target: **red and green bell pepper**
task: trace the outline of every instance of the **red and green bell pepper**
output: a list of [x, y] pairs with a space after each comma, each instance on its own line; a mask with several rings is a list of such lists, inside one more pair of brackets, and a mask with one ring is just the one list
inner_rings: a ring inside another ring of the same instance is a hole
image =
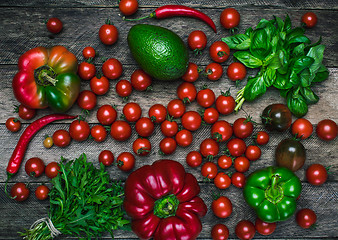
[[35, 109], [41, 109], [49, 107], [57, 112], [65, 112], [73, 105], [77, 98], [80, 91], [80, 80], [76, 73], [78, 65], [77, 59], [75, 55], [62, 46], [55, 46], [51, 48], [39, 47], [29, 50], [19, 58], [18, 63], [19, 72], [14, 76], [12, 85], [15, 96], [19, 102], [28, 107]]

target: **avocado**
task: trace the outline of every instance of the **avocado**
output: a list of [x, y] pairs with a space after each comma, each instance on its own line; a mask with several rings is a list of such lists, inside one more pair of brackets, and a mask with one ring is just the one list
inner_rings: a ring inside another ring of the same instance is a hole
[[156, 79], [165, 81], [177, 79], [184, 75], [187, 69], [189, 61], [189, 53], [187, 48], [181, 38], [175, 33], [165, 28], [157, 26], [145, 24], [136, 24], [130, 30], [127, 39], [130, 50], [134, 58], [143, 70], [151, 76]]

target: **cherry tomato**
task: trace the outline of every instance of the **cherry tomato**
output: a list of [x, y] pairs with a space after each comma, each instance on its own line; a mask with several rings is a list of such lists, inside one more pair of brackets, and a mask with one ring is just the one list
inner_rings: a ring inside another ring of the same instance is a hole
[[229, 57], [230, 55], [230, 49], [228, 45], [225, 42], [221, 41], [216, 41], [210, 46], [209, 50], [209, 54], [212, 60], [218, 63], [222, 63], [226, 61]]
[[182, 100], [180, 99], [174, 99], [170, 101], [167, 106], [167, 110], [169, 115], [175, 118], [177, 118], [181, 117], [184, 113], [186, 109], [184, 104]]
[[186, 157], [186, 163], [191, 167], [197, 167], [201, 165], [202, 161], [202, 155], [197, 151], [192, 151], [188, 153]]
[[207, 138], [203, 140], [200, 145], [200, 153], [201, 153], [203, 157], [216, 156], [219, 152], [219, 145], [214, 139], [210, 138]]
[[125, 99], [123, 100], [127, 100], [127, 98], [131, 95], [133, 88], [131, 82], [130, 82], [127, 80], [122, 79], [117, 82], [115, 87], [116, 93], [121, 97]]
[[54, 18], [50, 18], [47, 22], [46, 26], [49, 32], [56, 34], [60, 32], [63, 28], [63, 24], [61, 20], [59, 18], [53, 17]]
[[187, 70], [183, 76], [182, 77], [183, 80], [187, 82], [194, 82], [198, 79], [199, 75], [199, 72], [198, 67], [195, 63], [189, 62]]
[[115, 108], [110, 105], [102, 105], [98, 110], [96, 115], [99, 122], [103, 125], [109, 125], [113, 123], [116, 119], [117, 115]]
[[258, 218], [257, 218], [255, 222], [255, 228], [257, 232], [263, 235], [269, 235], [273, 233], [275, 231], [276, 227], [276, 223], [269, 223], [265, 222]]
[[113, 45], [118, 40], [118, 36], [119, 34], [117, 28], [113, 25], [109, 23], [109, 21], [108, 20], [107, 24], [102, 25], [99, 30], [99, 38], [102, 43], [106, 45]]
[[136, 0], [121, 0], [119, 3], [119, 9], [123, 15], [128, 16], [133, 15], [138, 9], [138, 1]]
[[227, 240], [229, 236], [229, 231], [225, 224], [217, 224], [215, 225], [214, 225], [211, 232], [211, 236], [213, 240]]
[[167, 137], [161, 140], [159, 145], [160, 147], [160, 153], [163, 154], [168, 155], [173, 153], [174, 152], [175, 152], [177, 145], [176, 141], [172, 138], [171, 137]]
[[308, 12], [306, 13], [302, 16], [301, 21], [307, 28], [311, 28], [315, 26], [317, 23], [317, 17], [315, 13], [311, 12]]
[[109, 166], [113, 164], [114, 160], [114, 154], [109, 150], [104, 150], [100, 152], [98, 159], [98, 161], [104, 165], [105, 166]]
[[135, 165], [135, 159], [134, 155], [128, 152], [122, 152], [117, 158], [116, 160], [118, 165], [118, 168], [123, 171], [129, 171], [133, 169]]
[[105, 140], [107, 135], [107, 132], [105, 128], [101, 125], [96, 125], [91, 128], [91, 132], [90, 133], [92, 137], [93, 137], [96, 142], [101, 142]]
[[232, 163], [232, 159], [231, 157], [226, 155], [223, 155], [219, 157], [217, 163], [219, 167], [223, 169], [227, 169], [231, 167]]
[[148, 111], [148, 115], [151, 120], [156, 123], [160, 123], [164, 121], [165, 120], [167, 115], [167, 111], [166, 107], [161, 104], [156, 104], [152, 106], [151, 106]]
[[202, 121], [202, 119], [198, 112], [194, 111], [188, 111], [184, 113], [181, 119], [182, 126], [186, 129], [190, 131], [195, 131], [200, 128]]
[[59, 164], [56, 162], [50, 162], [45, 168], [45, 173], [47, 177], [51, 179], [55, 177], [59, 174], [60, 168]]
[[176, 121], [175, 121], [166, 120], [161, 123], [161, 131], [165, 137], [171, 137], [175, 136], [178, 131], [178, 125]]
[[97, 95], [103, 95], [108, 92], [110, 85], [109, 80], [104, 76], [99, 77], [94, 76], [90, 81], [90, 87], [92, 91], [93, 92]]
[[231, 183], [231, 179], [228, 175], [223, 172], [219, 172], [214, 179], [214, 183], [217, 188], [221, 189], [225, 189], [229, 187], [230, 187]]
[[55, 145], [59, 147], [65, 147], [69, 145], [71, 141], [71, 137], [68, 131], [67, 131], [63, 129], [56, 130], [53, 134], [52, 138]]
[[17, 111], [20, 118], [25, 120], [29, 120], [35, 117], [36, 113], [36, 110], [25, 106], [21, 104], [19, 104], [21, 105], [17, 108], [16, 113]]
[[266, 145], [269, 141], [269, 134], [267, 132], [263, 131], [259, 131], [256, 136], [256, 138], [255, 136], [257, 144], [262, 145]]
[[176, 133], [175, 139], [178, 145], [182, 147], [186, 147], [190, 145], [191, 144], [193, 140], [193, 136], [191, 132], [189, 130], [183, 129]]
[[199, 91], [198, 92], [196, 97], [197, 103], [201, 106], [205, 108], [207, 108], [214, 104], [215, 100], [215, 95], [214, 93], [211, 89], [207, 88], [206, 88]]
[[321, 185], [326, 182], [328, 176], [326, 168], [323, 165], [319, 164], [313, 164], [309, 166], [306, 171], [306, 177], [309, 183], [313, 185]]
[[124, 141], [128, 139], [131, 136], [132, 130], [128, 122], [121, 120], [116, 120], [111, 126], [111, 131], [110, 133], [113, 138], [114, 139], [118, 141]]
[[87, 90], [83, 90], [79, 95], [77, 99], [77, 104], [78, 104], [80, 108], [87, 110], [91, 110], [96, 106], [97, 102], [97, 98], [95, 94], [91, 91]]
[[196, 98], [197, 92], [196, 88], [193, 83], [187, 82], [182, 82], [177, 88], [177, 94], [178, 98], [184, 102], [184, 103], [189, 102], [189, 103], [193, 102]]
[[133, 143], [133, 150], [135, 154], [141, 156], [145, 156], [149, 154], [151, 150], [151, 144], [149, 140], [145, 138], [137, 138]]
[[25, 170], [28, 175], [32, 177], [39, 177], [43, 174], [45, 169], [45, 165], [42, 159], [35, 157], [28, 159], [25, 165]]
[[247, 73], [246, 68], [242, 63], [238, 62], [233, 62], [235, 63], [232, 63], [228, 66], [227, 73], [228, 78], [232, 81], [236, 81], [243, 80], [245, 77]]
[[153, 122], [152, 122], [150, 118], [144, 117], [142, 117], [137, 121], [135, 125], [135, 129], [139, 136], [144, 137], [150, 137], [153, 132], [155, 127]]
[[150, 90], [151, 88], [152, 79], [150, 75], [149, 75], [141, 69], [138, 69], [134, 71], [131, 76], [131, 80], [130, 80], [132, 85], [135, 90], [140, 91]]
[[109, 79], [113, 79], [112, 80], [119, 78], [122, 74], [123, 70], [122, 65], [120, 61], [114, 58], [109, 58], [109, 59], [105, 61], [102, 65], [102, 71], [103, 75]]
[[235, 228], [235, 232], [238, 238], [242, 240], [249, 240], [253, 238], [256, 232], [254, 224], [250, 221], [246, 220], [239, 221]]
[[216, 108], [220, 114], [227, 115], [231, 114], [234, 110], [236, 105], [235, 99], [231, 96], [229, 92], [224, 93], [223, 91], [221, 94], [221, 95], [218, 96], [215, 103]]
[[213, 200], [212, 203], [211, 207], [214, 214], [216, 216], [220, 218], [226, 218], [230, 216], [233, 210], [232, 204], [230, 200], [230, 199], [225, 196], [221, 196]]
[[261, 155], [261, 150], [258, 146], [254, 145], [251, 145], [247, 146], [245, 153], [245, 157], [249, 159], [251, 161], [255, 161], [259, 159]]
[[140, 119], [140, 118], [142, 114], [142, 110], [138, 103], [132, 102], [129, 103], [127, 103], [123, 108], [123, 113], [125, 117], [126, 120], [130, 122], [135, 122]]
[[86, 80], [90, 80], [95, 76], [96, 72], [96, 68], [94, 64], [87, 62], [81, 62], [78, 66], [78, 75], [79, 75], [81, 79]]
[[212, 81], [216, 81], [221, 78], [221, 77], [223, 74], [223, 70], [222, 66], [218, 63], [213, 63], [215, 62], [208, 64], [206, 68], [205, 69], [205, 74], [206, 74], [208, 79]]
[[261, 117], [263, 125], [264, 125], [267, 130], [271, 131], [275, 130], [281, 132], [286, 130], [291, 126], [292, 120], [292, 115], [290, 111], [286, 105], [282, 104], [270, 104], [264, 109], [262, 114]]
[[21, 128], [21, 124], [20, 120], [19, 120], [16, 118], [12, 117], [7, 119], [5, 124], [7, 129], [12, 132], [18, 132]]
[[330, 141], [334, 140], [337, 136], [338, 130], [337, 124], [333, 121], [329, 119], [324, 119], [319, 122], [316, 128], [316, 133], [319, 138], [325, 141]]
[[46, 136], [43, 142], [44, 147], [47, 148], [51, 148], [53, 146], [54, 142], [52, 138], [53, 137], [47, 136]]
[[212, 138], [213, 138], [220, 142], [224, 142], [228, 140], [232, 136], [233, 132], [232, 126], [227, 121], [223, 120], [219, 120], [212, 125], [211, 130], [211, 134]]
[[89, 46], [87, 47], [85, 47], [82, 52], [84, 58], [87, 59], [91, 59], [89, 58], [93, 59], [96, 55], [96, 52], [94, 48]]
[[314, 211], [310, 209], [306, 208], [299, 210], [296, 214], [296, 221], [299, 226], [305, 229], [309, 228], [316, 223], [317, 217]]
[[227, 147], [231, 155], [235, 157], [238, 157], [244, 154], [246, 149], [246, 144], [242, 139], [236, 138], [234, 138], [227, 142]]
[[246, 182], [246, 178], [244, 174], [240, 172], [236, 172], [232, 174], [231, 179], [232, 184], [238, 188], [242, 188], [244, 187]]
[[35, 195], [38, 200], [44, 200], [48, 198], [48, 195], [50, 191], [48, 187], [44, 185], [41, 185], [37, 187], [35, 191]]
[[219, 113], [218, 112], [215, 108], [211, 107], [206, 109], [203, 112], [203, 119], [205, 123], [209, 124], [213, 124], [218, 121], [219, 117]]
[[88, 122], [81, 120], [75, 120], [70, 124], [69, 129], [69, 133], [72, 139], [73, 139], [80, 142], [85, 140], [89, 137], [90, 133], [90, 127], [88, 123]]
[[10, 194], [13, 199], [20, 202], [23, 201], [24, 201], [29, 197], [30, 191], [25, 183], [19, 182], [17, 183], [16, 183], [11, 187]]
[[197, 52], [198, 53], [206, 47], [207, 41], [207, 37], [204, 32], [199, 30], [195, 30], [190, 33], [188, 37], [188, 45], [190, 49]]
[[252, 134], [253, 130], [253, 125], [251, 121], [245, 118], [239, 118], [234, 122], [233, 127], [233, 132], [236, 137], [243, 139], [248, 137]]
[[249, 171], [248, 170], [250, 166], [250, 163], [248, 159], [247, 158], [243, 156], [241, 156], [237, 157], [234, 161], [234, 167], [236, 171], [244, 173], [243, 172]]
[[298, 118], [300, 119], [295, 120], [291, 127], [292, 133], [292, 134], [298, 138], [305, 139], [309, 137], [312, 133], [313, 131], [313, 127], [311, 123], [311, 122], [306, 119], [302, 118]]
[[201, 168], [201, 173], [203, 177], [210, 179], [214, 179], [216, 177], [217, 173], [217, 165], [214, 163], [209, 161], [205, 163], [204, 163]]
[[236, 27], [239, 25], [240, 21], [240, 15], [236, 9], [232, 8], [227, 8], [223, 10], [220, 16], [220, 22], [223, 27], [227, 29], [231, 29]]

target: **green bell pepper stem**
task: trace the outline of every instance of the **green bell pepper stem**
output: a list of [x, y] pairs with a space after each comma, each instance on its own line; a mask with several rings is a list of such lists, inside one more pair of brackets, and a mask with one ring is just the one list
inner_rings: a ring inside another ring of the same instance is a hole
[[267, 200], [268, 200], [274, 204], [275, 204], [282, 200], [283, 196], [284, 196], [282, 187], [280, 187], [277, 183], [277, 182], [280, 178], [280, 176], [278, 175], [273, 175], [271, 179], [271, 184], [265, 191], [265, 195]]

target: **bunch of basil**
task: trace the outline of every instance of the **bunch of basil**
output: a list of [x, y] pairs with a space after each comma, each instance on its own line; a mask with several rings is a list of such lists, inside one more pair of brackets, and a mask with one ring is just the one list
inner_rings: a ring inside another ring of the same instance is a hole
[[238, 111], [245, 100], [252, 101], [264, 94], [269, 86], [273, 86], [280, 90], [280, 95], [287, 99], [287, 105], [291, 112], [297, 117], [302, 117], [307, 113], [309, 104], [314, 104], [320, 99], [311, 88], [315, 83], [321, 82], [327, 79], [329, 74], [328, 70], [322, 63], [325, 46], [321, 44], [321, 37], [317, 43], [312, 44], [309, 38], [304, 35], [305, 31], [303, 28], [299, 27], [292, 28], [291, 21], [288, 14], [283, 22], [282, 18], [276, 17], [270, 21], [262, 19], [254, 30], [251, 27], [246, 30], [244, 34], [238, 34], [221, 39], [232, 49], [241, 50], [234, 53], [235, 58], [249, 68], [261, 68], [255, 77], [249, 77], [246, 86], [238, 92], [236, 100], [237, 104], [236, 109]]

